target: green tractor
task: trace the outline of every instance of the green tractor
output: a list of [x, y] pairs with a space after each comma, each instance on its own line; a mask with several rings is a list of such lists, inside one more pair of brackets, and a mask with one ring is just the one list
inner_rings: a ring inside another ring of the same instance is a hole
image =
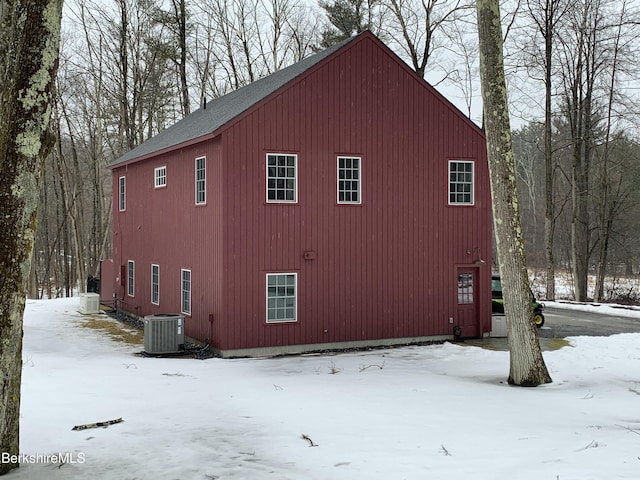
[[[504, 314], [504, 304], [502, 290], [501, 280], [499, 275], [492, 275], [492, 313]], [[542, 311], [545, 305], [537, 301], [532, 291], [531, 290], [532, 303], [534, 314], [534, 322], [537, 328], [543, 327], [545, 320]]]

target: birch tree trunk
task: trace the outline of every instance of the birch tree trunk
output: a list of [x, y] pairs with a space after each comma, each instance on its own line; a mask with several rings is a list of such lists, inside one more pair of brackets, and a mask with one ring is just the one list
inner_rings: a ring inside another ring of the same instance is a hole
[[[19, 451], [19, 425], [22, 360], [22, 320], [25, 303], [26, 284], [28, 279], [35, 233], [39, 183], [44, 159], [54, 141], [47, 131], [51, 114], [52, 88], [58, 63], [62, 0], [0, 0], [0, 101], [0, 218], [0, 230], [3, 236], [0, 249], [0, 452], [17, 455]], [[0, 463], [0, 475], [18, 467], [18, 462]]]
[[483, 101], [485, 129], [490, 173], [495, 238], [500, 272], [502, 280], [510, 353], [510, 368], [508, 383], [521, 386], [535, 386], [552, 382], [543, 359], [536, 328], [534, 324], [531, 297], [525, 258], [516, 187], [515, 163], [513, 155], [503, 60], [502, 33], [498, 0], [476, 0], [479, 39], [481, 86]]

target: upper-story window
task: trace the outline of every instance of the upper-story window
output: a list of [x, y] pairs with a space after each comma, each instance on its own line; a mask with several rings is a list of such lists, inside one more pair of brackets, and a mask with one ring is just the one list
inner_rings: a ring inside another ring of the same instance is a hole
[[449, 162], [449, 205], [474, 205], [474, 162], [470, 161], [461, 161], [453, 160]]
[[200, 157], [195, 159], [195, 203], [198, 205], [206, 203], [206, 157]]
[[297, 202], [297, 155], [291, 154], [267, 154], [267, 170], [266, 174], [267, 188], [267, 202], [272, 203], [293, 203]]
[[361, 204], [361, 157], [337, 157], [337, 202], [340, 204]]
[[119, 178], [119, 198], [118, 202], [119, 206], [119, 211], [125, 211], [126, 209], [126, 177], [122, 176], [120, 177]]
[[154, 173], [154, 184], [155, 188], [165, 187], [167, 183], [167, 175], [166, 166], [162, 166], [162, 167], [155, 168]]

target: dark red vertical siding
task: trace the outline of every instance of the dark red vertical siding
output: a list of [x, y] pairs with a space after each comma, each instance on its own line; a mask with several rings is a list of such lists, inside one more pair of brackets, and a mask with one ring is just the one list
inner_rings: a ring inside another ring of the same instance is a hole
[[[224, 225], [222, 217], [223, 187], [223, 166], [219, 138], [208, 142], [189, 147], [164, 155], [114, 169], [114, 200], [118, 198], [117, 184], [120, 176], [126, 176], [127, 194], [126, 211], [120, 212], [115, 201], [113, 214], [114, 246], [114, 262], [117, 271], [119, 265], [126, 265], [128, 260], [135, 261], [135, 297], [128, 297], [125, 286], [117, 289], [116, 295], [119, 307], [142, 316], [159, 313], [179, 313], [181, 308], [181, 269], [190, 269], [192, 273], [192, 313], [186, 320], [186, 333], [202, 340], [219, 334], [210, 328], [220, 328], [223, 309], [222, 274], [222, 244]], [[195, 158], [206, 156], [207, 175], [206, 206], [195, 206]], [[160, 305], [151, 304], [151, 264], [160, 266]], [[154, 168], [167, 166], [167, 185], [163, 188], [154, 189]], [[214, 324], [209, 323], [209, 314], [213, 315]]]
[[[216, 348], [229, 349], [452, 334], [456, 320], [456, 268], [482, 258], [488, 262], [479, 266], [478, 306], [482, 325], [475, 335], [490, 330], [490, 271], [491, 240], [489, 185], [483, 134], [417, 77], [372, 36], [365, 35], [224, 129], [217, 138], [114, 169], [114, 196], [117, 200], [118, 176], [127, 176], [127, 210], [121, 213], [114, 201], [114, 270], [131, 259], [136, 262], [136, 296], [129, 298], [124, 287], [116, 288], [121, 307], [141, 315], [180, 311], [180, 269], [192, 270], [192, 314], [187, 320], [187, 334], [203, 341], [207, 337]], [[265, 156], [272, 151], [298, 154], [298, 201], [296, 205], [266, 204]], [[265, 280], [268, 272], [294, 272], [298, 274], [298, 322], [286, 324], [266, 324]], [[336, 205], [336, 156], [353, 155], [362, 157], [362, 205]], [[448, 163], [449, 159], [475, 160], [475, 207], [448, 207]], [[194, 206], [194, 163], [197, 156], [207, 156], [207, 205]], [[150, 304], [150, 264], [160, 264], [160, 306]], [[167, 165], [167, 188], [153, 189], [154, 167]], [[315, 251], [314, 260], [304, 260], [304, 251]]]
[[[456, 267], [473, 263], [478, 255], [488, 261], [491, 253], [488, 177], [482, 134], [375, 41], [366, 36], [225, 130], [221, 136], [225, 151], [224, 200], [224, 284], [225, 310], [214, 342], [222, 349], [452, 334], [451, 316], [456, 321]], [[292, 206], [265, 203], [265, 156], [269, 151], [298, 154], [298, 203]], [[298, 274], [298, 322], [287, 324], [265, 323], [265, 275], [269, 272], [294, 272]], [[361, 155], [363, 167], [363, 205], [336, 205], [336, 155]], [[449, 159], [475, 160], [475, 207], [447, 206], [448, 166]], [[479, 304], [483, 332], [489, 330], [489, 263], [480, 266]], [[303, 251], [315, 251], [315, 260], [303, 260]]]

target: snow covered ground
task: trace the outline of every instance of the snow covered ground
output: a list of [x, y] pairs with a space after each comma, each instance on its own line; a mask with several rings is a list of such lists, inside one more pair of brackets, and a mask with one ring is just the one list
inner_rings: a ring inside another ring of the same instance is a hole
[[[21, 441], [22, 467], [6, 476], [10, 479], [142, 479], [345, 479], [604, 480], [640, 478], [640, 334], [570, 338], [571, 347], [543, 353], [554, 383], [529, 389], [507, 386], [508, 353], [452, 344], [410, 347], [331, 355], [311, 355], [264, 359], [209, 360], [144, 358], [134, 355], [142, 346], [115, 341], [100, 331], [82, 326], [92, 319], [77, 313], [78, 298], [28, 302], [25, 322]], [[72, 426], [122, 417], [125, 422], [102, 428], [72, 431]]]
[[[604, 283], [604, 291], [605, 299], [609, 302], [619, 301], [621, 299], [626, 299], [626, 303], [638, 303], [637, 300], [640, 299], [640, 276], [636, 275], [607, 277]], [[557, 270], [555, 278], [556, 289], [555, 294], [557, 299], [575, 299], [572, 274], [568, 271], [564, 270]], [[532, 289], [537, 298], [544, 300], [546, 297], [545, 272], [529, 269], [529, 276]], [[596, 280], [594, 274], [589, 274], [587, 280], [587, 297], [594, 298]]]

